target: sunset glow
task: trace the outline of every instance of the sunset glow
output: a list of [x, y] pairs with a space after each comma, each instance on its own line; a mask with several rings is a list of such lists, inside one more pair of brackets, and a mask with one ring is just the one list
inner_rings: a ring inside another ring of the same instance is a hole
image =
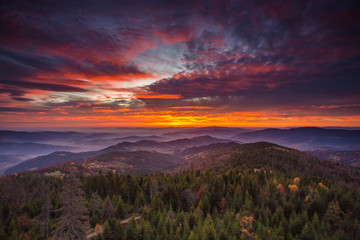
[[0, 124], [2, 128], [17, 127], [125, 126], [206, 126], [276, 127], [299, 126], [338, 126], [349, 127], [360, 126], [360, 64], [359, 5], [352, 1], [309, 1], [293, 2], [265, 1], [257, 3], [250, 1], [181, 1], [177, 4], [165, 0], [161, 4], [150, 1], [131, 1], [125, 4], [114, 1], [78, 1], [66, 4], [62, 1], [46, 1], [37, 5], [29, 4], [25, 1], [9, 1], [1, 6], [0, 29]]

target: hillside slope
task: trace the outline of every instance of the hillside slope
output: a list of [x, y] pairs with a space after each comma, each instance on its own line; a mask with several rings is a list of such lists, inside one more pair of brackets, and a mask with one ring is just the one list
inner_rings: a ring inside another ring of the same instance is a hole
[[360, 150], [346, 151], [338, 151], [328, 150], [319, 149], [315, 150], [311, 150], [307, 151], [309, 153], [316, 156], [334, 161], [339, 162], [350, 165], [356, 167], [360, 167]]
[[114, 151], [95, 156], [90, 157], [77, 162], [66, 162], [46, 169], [46, 171], [54, 171], [59, 170], [68, 174], [98, 174], [99, 171], [106, 172], [109, 170], [115, 170], [120, 173], [145, 174], [164, 171], [163, 172], [172, 174], [190, 170], [220, 170], [238, 168], [247, 168], [256, 171], [275, 171], [285, 174], [301, 176], [314, 176], [336, 181], [340, 184], [347, 185], [354, 185], [360, 184], [360, 169], [342, 163], [331, 161], [317, 157], [301, 151], [266, 142], [243, 144], [231, 143], [217, 143], [204, 146], [188, 148], [182, 151], [171, 154], [160, 153], [155, 151], [140, 151], [128, 152]]
[[120, 173], [139, 174], [146, 174], [158, 172], [170, 167], [177, 165], [179, 160], [175, 157], [173, 155], [160, 153], [153, 151], [120, 152], [116, 151], [103, 154], [99, 156], [82, 161], [80, 164], [88, 169], [93, 169], [96, 173], [99, 169], [106, 173], [108, 169], [109, 170], [114, 170]]
[[360, 169], [342, 163], [325, 160], [301, 151], [266, 142], [259, 142], [257, 143], [242, 144], [228, 143], [224, 143], [214, 144], [206, 146], [187, 149], [177, 155], [183, 160], [179, 165], [167, 171], [171, 173], [194, 169], [194, 170], [227, 168], [240, 167], [244, 167], [256, 169], [265, 169], [279, 171], [288, 174], [312, 175], [327, 178], [334, 179], [345, 182], [359, 182], [360, 178]]

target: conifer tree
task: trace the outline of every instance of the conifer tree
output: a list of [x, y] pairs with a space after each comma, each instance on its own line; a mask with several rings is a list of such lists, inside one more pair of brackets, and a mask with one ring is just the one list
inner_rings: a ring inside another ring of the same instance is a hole
[[125, 236], [125, 230], [123, 226], [119, 220], [118, 219], [115, 223], [115, 225], [113, 231], [113, 235], [114, 239], [119, 240], [123, 240]]
[[136, 223], [133, 217], [129, 222], [126, 229], [126, 238], [124, 239], [129, 240], [135, 240], [137, 239], [136, 232]]
[[124, 219], [125, 217], [125, 208], [124, 203], [121, 197], [119, 197], [117, 203], [115, 210], [115, 216], [120, 219]]
[[106, 221], [103, 228], [102, 239], [105, 240], [109, 240], [113, 239], [113, 235], [112, 230], [110, 226], [109, 221]]

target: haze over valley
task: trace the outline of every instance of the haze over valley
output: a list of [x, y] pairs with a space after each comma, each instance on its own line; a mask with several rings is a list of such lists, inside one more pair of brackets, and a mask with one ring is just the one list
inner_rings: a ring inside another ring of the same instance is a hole
[[[219, 143], [233, 142], [238, 144], [264, 141], [278, 144], [284, 146], [305, 151], [317, 156], [334, 161], [348, 163], [354, 166], [358, 166], [360, 162], [359, 156], [356, 150], [360, 149], [360, 130], [317, 128], [312, 127], [306, 128], [274, 129], [231, 128], [223, 127], [205, 127], [201, 128], [137, 128], [101, 129], [103, 132], [91, 132], [92, 128], [82, 132], [68, 131], [37, 131], [33, 132], [19, 131], [0, 131], [0, 148], [2, 153], [0, 157], [2, 166], [1, 173], [6, 174], [45, 167], [68, 161], [82, 161], [107, 153], [120, 152], [154, 151], [163, 154], [174, 154], [189, 148]], [[333, 157], [332, 153], [343, 157]]]

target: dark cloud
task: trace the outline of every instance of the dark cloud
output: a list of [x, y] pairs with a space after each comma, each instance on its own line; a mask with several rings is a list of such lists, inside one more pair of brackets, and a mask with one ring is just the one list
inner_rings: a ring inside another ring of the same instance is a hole
[[[74, 59], [57, 56], [36, 56], [35, 54], [31, 54], [27, 52], [23, 53], [1, 49], [0, 50], [0, 59], [2, 74], [0, 78], [5, 79], [13, 78], [17, 79], [22, 78], [35, 77], [39, 75], [60, 75], [69, 73], [87, 75], [91, 77], [104, 76], [111, 76], [133, 74], [146, 74], [139, 70], [136, 66], [125, 63], [121, 65], [112, 62], [106, 61], [95, 62], [91, 60], [80, 61]], [[82, 81], [74, 79], [76, 81]]]
[[5, 80], [0, 80], [0, 84], [10, 86], [16, 86], [17, 88], [32, 89], [36, 89], [48, 91], [65, 92], [87, 92], [87, 90], [82, 88], [65, 85], [57, 84], [44, 83], [32, 82], [21, 81]]
[[[288, 83], [283, 84], [279, 86], [267, 85], [261, 81], [252, 83], [243, 87], [243, 84], [237, 87], [238, 79], [220, 79], [202, 78], [188, 79], [184, 78], [178, 79], [165, 79], [147, 87], [148, 90], [160, 93], [175, 94], [179, 94], [185, 98], [189, 99], [204, 98], [212, 99], [212, 101], [208, 101], [207, 106], [227, 105], [234, 110], [241, 108], [241, 110], [247, 110], [274, 107], [282, 108], [285, 106], [308, 106], [316, 104], [325, 104], [346, 103], [351, 104], [360, 102], [360, 97], [357, 90], [360, 89], [360, 83], [356, 77], [347, 76], [343, 77], [321, 77], [311, 81], [302, 81], [301, 79], [308, 76], [304, 75], [298, 76], [294, 75], [291, 77], [296, 77], [301, 80], [295, 81], [293, 79]], [[276, 83], [278, 79], [273, 79], [267, 83]], [[316, 76], [309, 76], [313, 80]], [[267, 78], [271, 78], [270, 73]]]
[[12, 97], [19, 97], [24, 95], [29, 92], [23, 90], [15, 89], [14, 89], [2, 87], [0, 89], [0, 93], [7, 93]]
[[[226, 48], [220, 48], [210, 41], [205, 41], [201, 38], [189, 40], [184, 57], [187, 61], [187, 70], [211, 70], [216, 63], [229, 61], [243, 64], [252, 59], [243, 55], [248, 54], [265, 64], [270, 63], [284, 63], [301, 71], [307, 71], [310, 66], [322, 68], [320, 72], [337, 65], [337, 62], [360, 54], [358, 41], [360, 40], [358, 23], [360, 18], [355, 9], [360, 10], [359, 2], [353, 1], [290, 1], [286, 2], [272, 1], [239, 1], [231, 4], [209, 4], [206, 12], [216, 8], [215, 14], [210, 14], [207, 18], [216, 17], [217, 22], [222, 25], [222, 29], [216, 31], [224, 37], [227, 43]], [[354, 61], [351, 66], [357, 66]]]
[[47, 110], [42, 110], [30, 109], [26, 108], [10, 107], [0, 107], [0, 112], [36, 112], [45, 111]]
[[32, 101], [34, 100], [30, 98], [18, 97], [13, 97], [14, 100], [19, 101], [24, 101], [25, 102]]

